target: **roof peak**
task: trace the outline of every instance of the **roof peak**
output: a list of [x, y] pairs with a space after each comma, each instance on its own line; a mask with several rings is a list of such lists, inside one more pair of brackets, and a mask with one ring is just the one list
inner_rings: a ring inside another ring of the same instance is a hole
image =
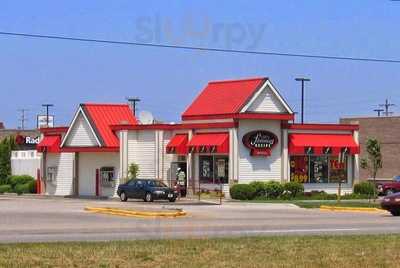
[[128, 104], [122, 103], [81, 103], [81, 105], [88, 106], [117, 106], [122, 107], [129, 106]]
[[245, 81], [264, 80], [268, 80], [270, 78], [266, 77], [253, 77], [249, 78], [237, 79], [219, 80], [213, 81], [209, 81], [208, 84], [212, 84], [225, 83], [244, 82]]

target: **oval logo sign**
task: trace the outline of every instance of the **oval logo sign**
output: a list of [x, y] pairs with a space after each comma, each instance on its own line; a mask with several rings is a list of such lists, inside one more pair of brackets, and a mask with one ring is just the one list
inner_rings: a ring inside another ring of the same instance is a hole
[[247, 133], [245, 136], [244, 134], [242, 141], [244, 145], [245, 146], [250, 149], [250, 155], [253, 156], [270, 156], [272, 148], [278, 143], [278, 139], [276, 135], [274, 133], [267, 131], [261, 130], [258, 130]]

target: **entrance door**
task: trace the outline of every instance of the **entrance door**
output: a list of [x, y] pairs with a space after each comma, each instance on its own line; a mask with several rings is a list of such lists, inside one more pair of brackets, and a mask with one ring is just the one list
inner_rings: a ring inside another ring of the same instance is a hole
[[187, 166], [186, 162], [175, 162], [171, 163], [171, 180], [172, 180], [170, 184], [172, 186], [179, 185], [182, 197], [185, 197], [187, 193]]

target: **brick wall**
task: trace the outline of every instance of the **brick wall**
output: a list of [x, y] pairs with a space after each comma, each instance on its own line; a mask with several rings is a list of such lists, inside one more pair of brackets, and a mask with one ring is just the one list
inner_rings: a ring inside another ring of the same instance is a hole
[[[360, 128], [360, 137], [359, 137], [361, 148], [361, 158], [367, 157], [366, 152], [366, 140], [371, 137], [377, 138], [381, 145], [381, 150], [383, 157], [383, 168], [377, 173], [377, 178], [389, 179], [396, 175], [400, 175], [400, 117], [396, 116], [391, 117], [379, 117], [341, 118], [339, 123], [350, 124], [359, 124]], [[360, 179], [365, 179], [371, 176], [369, 172], [360, 168]]]

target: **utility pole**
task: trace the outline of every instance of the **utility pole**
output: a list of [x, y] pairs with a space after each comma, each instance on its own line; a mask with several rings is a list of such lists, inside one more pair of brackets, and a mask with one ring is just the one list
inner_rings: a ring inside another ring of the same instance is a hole
[[307, 82], [311, 81], [310, 79], [302, 77], [298, 78], [295, 78], [296, 81], [300, 81], [301, 83], [301, 124], [304, 124], [304, 86], [305, 82]]
[[125, 99], [127, 99], [130, 105], [134, 116], [136, 115], [136, 103], [140, 102], [142, 100], [136, 97], [128, 97]]
[[389, 103], [388, 99], [386, 99], [384, 104], [379, 104], [379, 107], [384, 107], [385, 110], [384, 113], [385, 116], [389, 116], [389, 115], [393, 114], [393, 112], [389, 112], [389, 108], [393, 106], [395, 106], [395, 104]]
[[26, 112], [30, 110], [26, 109], [19, 109], [18, 111], [22, 112], [21, 113], [21, 117], [19, 121], [21, 122], [21, 129], [24, 130], [25, 128], [25, 122], [28, 121], [26, 117]]
[[46, 127], [49, 127], [49, 107], [53, 107], [55, 105], [53, 104], [42, 104], [42, 106], [46, 108]]
[[385, 109], [374, 109], [375, 113], [376, 111], [379, 118], [381, 116], [381, 112], [385, 111], [383, 110]]

